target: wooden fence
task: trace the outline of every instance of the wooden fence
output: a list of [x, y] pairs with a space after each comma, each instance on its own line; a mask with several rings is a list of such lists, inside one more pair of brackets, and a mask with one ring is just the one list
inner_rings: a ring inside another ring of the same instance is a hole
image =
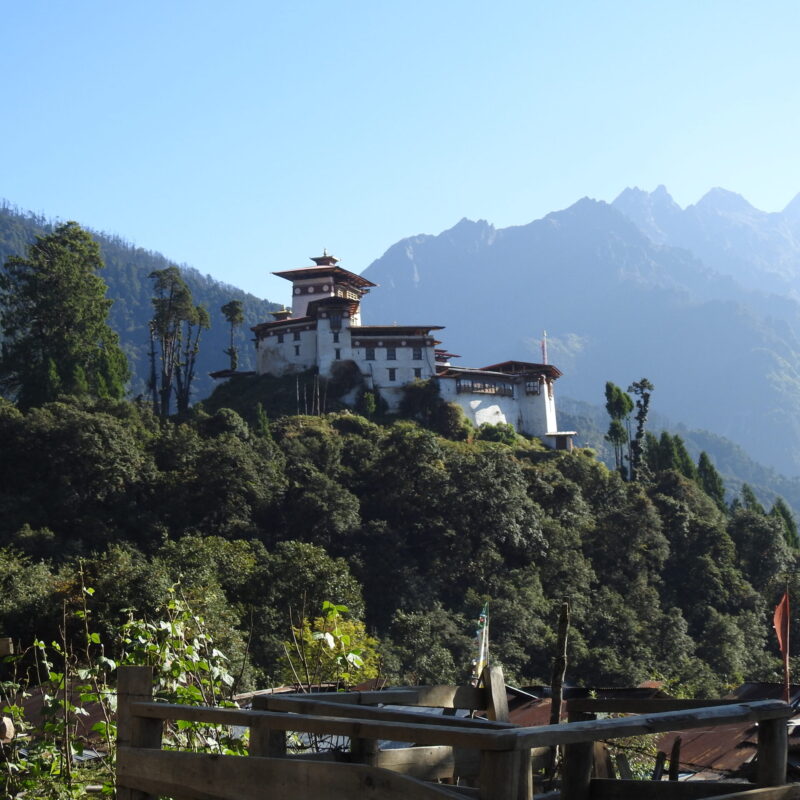
[[[178, 800], [350, 800], [354, 798], [381, 800], [440, 800], [466, 797], [481, 800], [531, 800], [531, 757], [554, 745], [565, 746], [561, 797], [565, 800], [624, 800], [647, 797], [656, 800], [691, 800], [706, 797], [776, 800], [800, 799], [800, 785], [785, 786], [789, 705], [775, 700], [663, 711], [622, 718], [588, 719], [550, 726], [518, 727], [508, 723], [502, 672], [489, 670], [486, 689], [447, 686], [403, 688], [371, 692], [297, 696], [257, 695], [252, 710], [181, 706], [152, 701], [152, 671], [144, 666], [119, 669], [117, 784], [118, 800], [149, 800], [165, 794]], [[591, 779], [593, 742], [602, 740], [742, 722], [758, 722], [758, 789], [743, 791], [748, 786], [703, 782], [688, 783]], [[250, 728], [249, 756], [245, 757], [161, 750], [164, 721], [172, 719]], [[290, 732], [349, 738], [351, 746], [348, 754], [288, 755], [285, 734]], [[423, 716], [418, 713], [376, 708], [381, 704], [489, 710], [490, 722], [452, 716]], [[475, 788], [426, 782], [455, 776], [473, 778]], [[412, 743], [408, 750], [382, 751], [376, 746], [379, 739]]]

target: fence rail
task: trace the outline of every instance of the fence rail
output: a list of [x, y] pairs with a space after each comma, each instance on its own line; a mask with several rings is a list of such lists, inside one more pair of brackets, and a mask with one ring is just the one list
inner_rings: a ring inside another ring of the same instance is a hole
[[[480, 800], [530, 800], [533, 790], [530, 767], [532, 750], [565, 745], [562, 800], [620, 800], [643, 796], [641, 782], [591, 780], [594, 741], [751, 721], [758, 723], [758, 785], [770, 790], [736, 796], [778, 800], [797, 796], [785, 785], [789, 705], [773, 700], [702, 707], [686, 707], [622, 718], [574, 720], [592, 712], [571, 710], [571, 722], [548, 726], [518, 727], [509, 723], [502, 673], [486, 672], [484, 690], [467, 687], [429, 687], [313, 697], [255, 696], [253, 710], [185, 706], [152, 702], [152, 671], [144, 666], [119, 668], [117, 792], [118, 800], [148, 800], [164, 794], [180, 800], [254, 800], [268, 796], [274, 800], [314, 797], [318, 800], [343, 800], [355, 797], [379, 800], [476, 797]], [[160, 744], [166, 719], [251, 728], [249, 757], [164, 751]], [[350, 738], [350, 764], [286, 755], [286, 731]], [[718, 784], [647, 782], [647, 796], [667, 800], [689, 800], [735, 790]], [[433, 717], [373, 707], [378, 703], [487, 710], [494, 721], [484, 722], [450, 716]], [[437, 778], [474, 775], [478, 785], [474, 789], [425, 783], [418, 777]], [[380, 751], [376, 743], [381, 739], [411, 743], [409, 751]]]

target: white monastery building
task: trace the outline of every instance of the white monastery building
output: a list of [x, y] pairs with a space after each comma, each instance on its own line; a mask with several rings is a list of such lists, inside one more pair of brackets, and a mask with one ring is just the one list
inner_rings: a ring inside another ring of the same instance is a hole
[[396, 411], [402, 399], [404, 386], [416, 380], [438, 379], [442, 399], [459, 405], [473, 425], [511, 423], [518, 432], [539, 437], [557, 449], [571, 449], [573, 432], [558, 432], [553, 385], [562, 373], [553, 365], [508, 361], [481, 368], [451, 366], [450, 359], [459, 357], [442, 349], [433, 332], [444, 329], [436, 325], [361, 325], [360, 301], [376, 284], [337, 265], [340, 260], [325, 252], [322, 256], [311, 259], [316, 266], [273, 273], [292, 282], [293, 301], [291, 309], [271, 313], [275, 320], [254, 326], [257, 374], [286, 375], [316, 368], [321, 376], [330, 377], [337, 362], [352, 361], [359, 367], [368, 388], [375, 390], [387, 403], [390, 411]]

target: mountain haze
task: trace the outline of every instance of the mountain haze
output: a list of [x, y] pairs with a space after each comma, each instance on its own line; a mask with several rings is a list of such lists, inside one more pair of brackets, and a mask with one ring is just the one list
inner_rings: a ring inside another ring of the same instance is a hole
[[[416, 236], [397, 243], [363, 273], [379, 286], [363, 305], [367, 323], [389, 322], [445, 324], [442, 334], [446, 347], [464, 357], [455, 363], [476, 367], [508, 359], [539, 360], [541, 331], [548, 331], [550, 360], [566, 373], [557, 386], [559, 393], [597, 404], [607, 379], [624, 386], [646, 375], [655, 385], [654, 408], [692, 428], [702, 428], [734, 440], [758, 460], [792, 476], [800, 473], [800, 306], [788, 296], [755, 290], [710, 266], [687, 249], [665, 244], [662, 224], [675, 211], [666, 192], [657, 190], [649, 205], [640, 203], [637, 223], [620, 210], [626, 200], [611, 205], [586, 198], [565, 209], [523, 226], [497, 229], [487, 223], [464, 220], [438, 236]], [[740, 213], [747, 202], [712, 192], [721, 213]]]
[[782, 212], [768, 213], [755, 208], [743, 196], [721, 188], [713, 188], [695, 204], [682, 210], [662, 185], [650, 194], [635, 187], [626, 189], [613, 201], [613, 205], [633, 222], [654, 242], [690, 250], [714, 271], [733, 277], [744, 286], [800, 298], [800, 195], [796, 196]]

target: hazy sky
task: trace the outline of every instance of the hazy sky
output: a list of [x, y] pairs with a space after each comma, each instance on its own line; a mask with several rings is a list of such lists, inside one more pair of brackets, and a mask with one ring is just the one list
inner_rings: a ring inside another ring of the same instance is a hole
[[713, 185], [735, 190], [766, 211], [780, 210], [800, 189], [800, 2], [726, 2], [631, 0], [624, 2], [416, 0], [351, 2], [185, 1], [0, 0], [0, 195], [20, 207], [113, 233], [270, 299], [289, 302], [288, 283], [269, 276], [270, 271], [303, 266], [326, 247], [358, 272], [403, 236], [441, 232], [465, 216], [504, 227], [528, 222], [587, 195], [609, 201], [630, 184], [651, 190], [663, 182], [681, 206], [694, 202]]

